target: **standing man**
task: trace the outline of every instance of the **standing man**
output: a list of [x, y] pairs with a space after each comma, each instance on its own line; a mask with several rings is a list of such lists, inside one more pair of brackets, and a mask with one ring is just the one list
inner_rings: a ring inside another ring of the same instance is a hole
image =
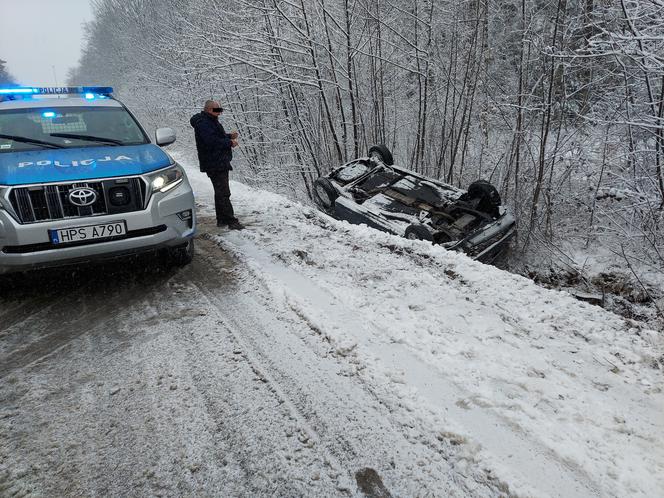
[[218, 227], [228, 225], [229, 229], [240, 230], [245, 228], [234, 215], [233, 207], [230, 200], [229, 173], [232, 169], [231, 163], [232, 157], [232, 149], [238, 145], [238, 135], [237, 130], [227, 134], [219, 121], [219, 117], [223, 110], [219, 103], [213, 100], [206, 100], [203, 111], [191, 117], [190, 123], [194, 129], [200, 168], [201, 172], [205, 172], [212, 182], [214, 190], [216, 218]]

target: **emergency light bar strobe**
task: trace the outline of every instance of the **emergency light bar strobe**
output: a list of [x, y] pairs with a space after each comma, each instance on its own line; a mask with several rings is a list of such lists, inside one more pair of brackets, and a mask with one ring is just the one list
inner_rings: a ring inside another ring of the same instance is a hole
[[57, 95], [80, 94], [89, 94], [109, 95], [113, 93], [113, 88], [111, 87], [77, 86], [79, 87], [24, 87], [0, 88], [0, 95]]

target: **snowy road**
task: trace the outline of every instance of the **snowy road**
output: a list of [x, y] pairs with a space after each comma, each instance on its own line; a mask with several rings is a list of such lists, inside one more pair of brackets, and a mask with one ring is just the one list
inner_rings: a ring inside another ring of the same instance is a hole
[[[51, 272], [40, 289], [31, 282], [13, 289], [15, 298], [3, 301], [1, 354], [0, 495], [75, 496], [98, 495], [337, 496], [492, 495], [499, 493], [493, 484], [459, 476], [441, 456], [443, 443], [422, 441], [405, 431], [402, 424], [365, 384], [349, 373], [353, 365], [335, 353], [302, 318], [273, 304], [270, 293], [211, 240], [200, 238], [194, 265], [180, 272], [160, 272], [158, 267], [134, 277], [146, 260], [107, 277], [110, 267], [88, 269], [73, 278], [62, 272]], [[391, 482], [389, 492], [381, 480]]]
[[184, 269], [165, 271], [148, 258], [120, 271], [111, 266], [81, 270], [75, 277], [60, 271], [4, 289], [0, 298], [0, 496], [534, 496], [662, 496], [664, 469], [664, 394], [662, 334], [558, 293], [538, 288], [529, 281], [432, 246], [341, 223], [281, 197], [235, 184], [232, 191], [239, 216], [249, 225], [244, 232], [221, 231], [211, 226], [209, 181], [191, 171], [202, 216], [194, 264]]

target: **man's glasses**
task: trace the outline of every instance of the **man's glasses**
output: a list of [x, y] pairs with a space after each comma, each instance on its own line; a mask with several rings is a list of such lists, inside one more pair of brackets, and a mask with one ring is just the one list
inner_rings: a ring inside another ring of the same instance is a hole
[[223, 108], [221, 107], [216, 107], [211, 109], [212, 112], [219, 113], [223, 112]]

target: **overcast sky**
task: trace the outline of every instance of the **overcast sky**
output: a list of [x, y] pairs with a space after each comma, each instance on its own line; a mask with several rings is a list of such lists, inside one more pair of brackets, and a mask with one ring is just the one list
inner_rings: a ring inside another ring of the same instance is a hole
[[54, 68], [58, 86], [64, 85], [68, 68], [77, 65], [83, 40], [82, 23], [92, 20], [90, 0], [0, 0], [0, 59], [7, 61], [6, 68], [22, 85], [52, 86], [56, 84], [54, 77]]

